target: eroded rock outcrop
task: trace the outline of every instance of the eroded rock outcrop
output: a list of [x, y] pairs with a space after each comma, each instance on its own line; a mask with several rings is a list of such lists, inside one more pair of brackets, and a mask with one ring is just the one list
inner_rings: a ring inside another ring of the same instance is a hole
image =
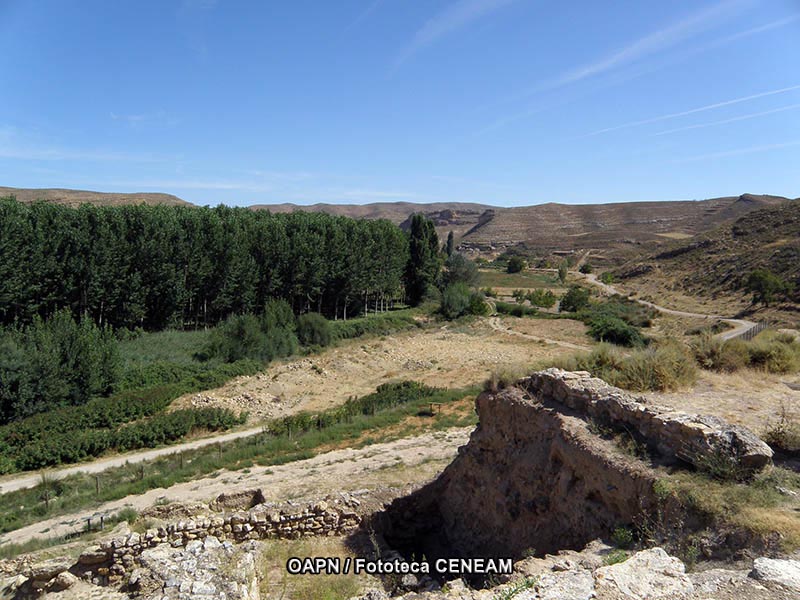
[[690, 414], [650, 404], [643, 398], [634, 396], [610, 385], [586, 372], [569, 372], [554, 368], [539, 372], [519, 381], [517, 385], [537, 398], [558, 402], [588, 417], [637, 432], [646, 443], [664, 456], [680, 458], [697, 466], [711, 460], [730, 460], [745, 471], [757, 471], [771, 464], [773, 453], [769, 446], [748, 429], [731, 424], [715, 416]]
[[665, 515], [666, 508], [653, 489], [660, 473], [644, 462], [622, 452], [614, 442], [594, 434], [598, 423], [622, 429], [666, 459], [703, 463], [704, 457], [733, 462], [739, 468], [752, 471], [771, 463], [771, 449], [749, 431], [710, 417], [702, 417], [661, 409], [585, 373], [550, 369], [532, 374], [504, 390], [482, 393], [475, 402], [480, 421], [466, 446], [438, 479], [411, 496], [397, 500], [375, 524], [390, 544], [409, 553], [413, 551], [431, 556], [512, 556], [581, 548], [590, 540], [608, 535], [616, 526], [633, 523], [640, 515]]

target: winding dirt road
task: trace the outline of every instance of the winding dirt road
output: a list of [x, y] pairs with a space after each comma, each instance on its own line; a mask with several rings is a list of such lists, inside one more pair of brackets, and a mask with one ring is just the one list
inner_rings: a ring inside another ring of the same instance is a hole
[[[757, 326], [755, 322], [739, 319], [730, 318], [719, 315], [709, 314], [704, 314], [671, 309], [640, 299], [632, 299], [639, 303], [665, 314], [682, 317], [720, 320], [733, 326], [734, 328], [718, 334], [715, 336], [722, 340], [734, 338]], [[581, 274], [587, 282], [599, 288], [610, 295], [621, 295], [627, 297], [629, 296], [612, 285], [599, 281], [596, 274], [591, 273], [589, 274]]]

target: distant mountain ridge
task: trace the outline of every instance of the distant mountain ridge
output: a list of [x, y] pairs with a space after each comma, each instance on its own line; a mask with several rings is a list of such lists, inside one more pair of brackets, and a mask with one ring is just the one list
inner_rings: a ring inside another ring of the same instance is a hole
[[[510, 208], [480, 203], [456, 202], [418, 203], [400, 201], [363, 204], [328, 204], [299, 205], [290, 203], [252, 205], [249, 209], [285, 213], [299, 211], [320, 212], [332, 215], [369, 219], [387, 219], [405, 228], [412, 214], [421, 213], [432, 219], [442, 239], [452, 230], [462, 247], [486, 250], [523, 244], [532, 249], [568, 251], [582, 249], [635, 248], [641, 244], [665, 245], [677, 239], [689, 238], [731, 222], [754, 210], [784, 204], [790, 200], [784, 196], [745, 194], [705, 200], [613, 203], [607, 204], [564, 204], [552, 203]], [[173, 195], [154, 193], [136, 193], [128, 194], [59, 189], [27, 189], [0, 187], [0, 196], [15, 195], [19, 201], [29, 202], [39, 199], [74, 206], [86, 203], [101, 205], [154, 204], [173, 206], [195, 206]]]
[[423, 213], [434, 221], [441, 238], [452, 229], [460, 243], [467, 247], [488, 248], [522, 243], [532, 247], [564, 250], [650, 242], [660, 242], [694, 236], [737, 218], [755, 209], [779, 205], [790, 200], [780, 196], [744, 194], [698, 201], [673, 201], [575, 205], [554, 203], [508, 208], [478, 203], [440, 203], [418, 204], [406, 202], [378, 203], [363, 205], [318, 204], [309, 206], [287, 204], [254, 206], [255, 211], [266, 209], [274, 212], [311, 211], [357, 218], [386, 218], [404, 227], [413, 213]]
[[193, 206], [192, 204], [174, 195], [163, 193], [115, 193], [53, 188], [32, 189], [24, 188], [0, 187], [0, 198], [14, 196], [18, 201], [28, 203], [40, 200], [74, 207], [83, 204], [89, 204], [107, 206], [148, 204], [149, 205], [184, 206]]

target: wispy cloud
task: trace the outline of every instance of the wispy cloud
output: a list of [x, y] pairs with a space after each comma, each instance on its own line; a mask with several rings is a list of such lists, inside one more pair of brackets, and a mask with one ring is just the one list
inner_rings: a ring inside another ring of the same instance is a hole
[[729, 157], [763, 152], [781, 149], [791, 147], [800, 146], [800, 140], [796, 140], [788, 142], [747, 147], [743, 148], [726, 151], [697, 155], [672, 161], [676, 163], [682, 163], [699, 161]]
[[593, 62], [574, 68], [539, 86], [539, 90], [547, 90], [557, 88], [599, 75], [640, 60], [648, 56], [668, 49], [716, 25], [723, 19], [729, 17], [743, 8], [744, 2], [726, 0], [704, 10], [697, 12], [674, 24], [640, 38], [620, 49]]
[[620, 130], [663, 121], [720, 108], [774, 95], [781, 94], [800, 89], [800, 85], [792, 86], [768, 91], [716, 103], [684, 111], [666, 114], [642, 120], [634, 121], [615, 126], [602, 129], [589, 133], [581, 137], [589, 137]]
[[757, 112], [717, 121], [691, 125], [667, 130], [655, 133], [654, 135], [658, 136], [670, 134], [678, 132], [704, 128], [737, 122], [783, 112], [800, 108], [800, 103], [796, 103], [790, 105], [769, 110]]
[[373, 0], [344, 30], [345, 33], [355, 28], [359, 25], [365, 20], [383, 4], [386, 0]]
[[170, 125], [174, 125], [180, 122], [176, 119], [171, 117], [163, 110], [159, 110], [153, 113], [125, 114], [116, 113], [112, 111], [108, 114], [112, 120], [127, 123], [132, 126], [136, 126], [146, 123], [158, 123]]
[[37, 140], [35, 136], [26, 135], [15, 127], [2, 127], [0, 131], [0, 158], [16, 160], [59, 161], [79, 161], [104, 162], [109, 161], [146, 163], [173, 160], [168, 157], [151, 154], [138, 154], [105, 149], [90, 149], [72, 148]]
[[698, 50], [704, 51], [712, 48], [730, 43], [769, 31], [780, 28], [798, 21], [800, 21], [800, 14], [796, 14], [745, 30], [719, 38], [704, 46]]
[[429, 20], [418, 30], [409, 44], [405, 46], [399, 54], [395, 62], [395, 67], [399, 66], [419, 51], [431, 45], [440, 39], [499, 9], [518, 0], [458, 0]]

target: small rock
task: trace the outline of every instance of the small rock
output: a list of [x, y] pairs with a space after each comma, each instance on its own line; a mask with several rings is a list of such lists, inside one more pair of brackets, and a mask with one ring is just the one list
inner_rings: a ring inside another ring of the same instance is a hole
[[64, 571], [51, 580], [49, 586], [52, 591], [62, 591], [72, 587], [80, 580], [74, 575], [68, 571]]
[[800, 561], [792, 560], [773, 559], [762, 557], [755, 560], [750, 576], [754, 579], [776, 583], [796, 592], [800, 592]]
[[72, 565], [72, 560], [65, 558], [55, 558], [30, 566], [24, 573], [30, 580], [37, 581], [47, 582], [62, 572], [67, 571]]

